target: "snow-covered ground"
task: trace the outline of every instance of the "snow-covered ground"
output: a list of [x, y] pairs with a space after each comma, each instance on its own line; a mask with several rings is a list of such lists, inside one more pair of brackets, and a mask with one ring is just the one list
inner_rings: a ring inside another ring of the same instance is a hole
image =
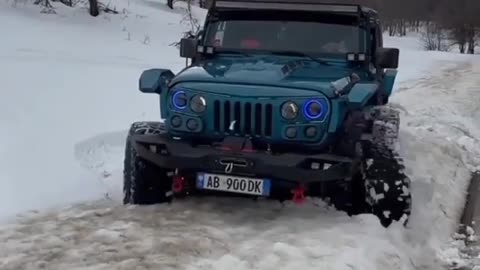
[[[457, 250], [448, 245], [461, 214], [470, 172], [480, 164], [480, 102], [480, 58], [449, 53], [423, 52], [415, 38], [385, 38], [386, 46], [401, 47], [400, 71], [392, 103], [403, 112], [401, 143], [409, 174], [413, 181], [414, 210], [409, 229], [397, 224], [385, 230], [372, 215], [350, 216], [326, 207], [321, 201], [313, 200], [302, 206], [262, 201], [258, 202], [234, 199], [190, 199], [169, 205], [142, 207], [125, 207], [120, 204], [123, 146], [126, 130], [132, 121], [157, 119], [159, 115], [158, 98], [137, 92], [137, 81], [141, 70], [152, 67], [169, 67], [175, 72], [184, 67], [184, 60], [178, 57], [178, 50], [172, 46], [190, 26], [183, 20], [184, 10], [178, 5], [174, 11], [167, 10], [163, 0], [117, 0], [112, 2], [121, 14], [89, 17], [84, 9], [71, 9], [57, 5], [57, 15], [42, 14], [28, 2], [0, 2], [0, 98], [0, 150], [0, 216], [5, 224], [0, 226], [0, 269], [239, 269], [379, 269], [439, 269], [457, 255]], [[203, 12], [195, 8], [195, 14], [201, 17]], [[15, 215], [23, 215], [19, 220], [12, 219]]]
[[15, 8], [8, 2], [1, 1], [0, 8], [0, 32], [3, 36], [0, 48], [0, 76], [1, 80], [0, 116], [2, 143], [0, 160], [2, 177], [0, 181], [3, 192], [0, 198], [0, 217], [38, 206], [53, 206], [63, 202], [99, 198], [106, 187], [88, 171], [83, 169], [74, 154], [75, 144], [98, 134], [126, 129], [132, 121], [159, 118], [158, 100], [151, 96], [138, 93], [138, 76], [143, 69], [163, 65], [177, 71], [183, 66], [176, 48], [168, 45], [179, 40], [181, 33], [189, 25], [180, 25], [183, 15], [181, 11], [165, 12], [167, 6], [154, 1], [140, 0], [137, 5], [120, 2], [127, 11], [115, 16], [104, 15], [92, 19], [83, 8], [74, 10], [58, 5], [57, 15], [40, 14], [38, 8], [29, 3], [18, 1]]

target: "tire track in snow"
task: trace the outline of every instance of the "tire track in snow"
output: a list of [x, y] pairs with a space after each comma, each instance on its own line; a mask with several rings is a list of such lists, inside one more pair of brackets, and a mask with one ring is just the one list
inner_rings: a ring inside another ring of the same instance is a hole
[[413, 128], [417, 131], [429, 131], [433, 137], [437, 134], [443, 134], [447, 135], [446, 139], [468, 153], [468, 160], [465, 165], [473, 171], [480, 163], [480, 121], [478, 121], [480, 114], [480, 61], [475, 58], [472, 61], [464, 62], [439, 61], [438, 64], [445, 67], [439, 74], [433, 74], [420, 80], [410, 89], [408, 94], [402, 96], [402, 92], [394, 96], [393, 102], [401, 104], [404, 109], [405, 114], [404, 118], [408, 128]]
[[0, 230], [0, 239], [5, 244], [0, 247], [0, 252], [3, 258], [0, 262], [0, 268], [4, 270], [33, 269], [142, 269], [337, 269], [406, 269], [407, 256], [397, 251], [387, 230], [383, 230], [373, 216], [367, 215], [350, 218], [344, 214], [328, 208], [320, 202], [312, 201], [301, 207], [289, 204], [283, 207], [275, 202], [256, 202], [237, 199], [220, 199], [216, 201], [201, 199], [192, 199], [169, 205], [138, 207], [123, 207], [109, 201], [97, 202], [30, 217], [22, 220], [18, 224]]

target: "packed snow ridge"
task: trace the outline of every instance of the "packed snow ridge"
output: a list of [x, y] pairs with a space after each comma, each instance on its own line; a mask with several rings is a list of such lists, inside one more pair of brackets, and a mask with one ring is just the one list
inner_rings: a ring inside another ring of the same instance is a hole
[[[111, 3], [124, 12], [117, 15], [104, 14], [96, 18], [89, 17], [84, 9], [71, 9], [57, 4], [56, 14], [42, 14], [29, 2], [0, 2], [0, 30], [7, 38], [0, 43], [0, 90], [0, 124], [5, 127], [0, 133], [0, 184], [2, 188], [0, 216], [3, 220], [0, 226], [0, 269], [228, 269], [369, 269], [443, 269], [452, 263], [462, 264], [457, 245], [450, 245], [460, 217], [471, 171], [479, 169], [480, 159], [480, 94], [480, 57], [421, 51], [414, 36], [385, 39], [386, 46], [401, 48], [399, 76], [391, 103], [402, 112], [401, 133], [401, 152], [406, 161], [407, 171], [413, 182], [413, 213], [408, 228], [395, 224], [385, 230], [373, 215], [348, 216], [318, 200], [310, 200], [304, 205], [282, 204], [272, 201], [253, 201], [242, 199], [192, 198], [167, 205], [126, 207], [121, 204], [123, 145], [128, 127], [133, 121], [159, 119], [158, 98], [137, 92], [138, 77], [142, 70], [153, 67], [167, 67], [177, 73], [185, 64], [178, 56], [178, 49], [172, 46], [191, 25], [184, 20], [185, 10], [181, 3], [171, 12], [162, 1], [139, 0], [135, 2], [117, 0]], [[205, 11], [194, 8], [194, 15], [201, 19]]]

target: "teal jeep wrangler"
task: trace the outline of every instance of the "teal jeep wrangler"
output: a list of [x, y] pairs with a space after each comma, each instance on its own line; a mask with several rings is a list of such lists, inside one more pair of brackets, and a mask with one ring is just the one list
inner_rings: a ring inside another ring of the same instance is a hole
[[148, 69], [141, 74], [139, 86], [140, 92], [160, 94], [161, 122], [133, 122], [127, 138], [124, 165], [124, 204], [152, 204], [170, 202], [175, 198], [198, 195], [220, 195], [289, 200], [300, 203], [307, 197], [320, 197], [349, 214], [374, 213], [385, 227], [401, 219], [406, 223], [411, 209], [410, 179], [405, 175], [402, 162], [396, 151], [398, 143], [399, 113], [387, 104], [391, 94], [398, 66], [399, 49], [383, 47], [381, 27], [376, 10], [352, 4], [324, 4], [309, 0], [215, 0], [210, 7], [202, 31], [180, 41], [180, 56], [186, 58], [187, 66], [176, 75], [168, 69]]

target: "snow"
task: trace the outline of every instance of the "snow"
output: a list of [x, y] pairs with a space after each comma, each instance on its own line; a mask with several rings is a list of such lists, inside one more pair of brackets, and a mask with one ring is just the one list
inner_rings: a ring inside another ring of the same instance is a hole
[[[154, 3], [148, 2], [128, 13], [116, 16], [89, 17], [84, 10], [73, 10], [58, 5], [57, 15], [40, 15], [38, 9], [30, 4], [17, 4], [15, 8], [2, 1], [0, 11], [1, 24], [0, 30], [7, 38], [2, 40], [0, 55], [1, 63], [0, 67], [2, 94], [5, 98], [0, 99], [2, 131], [2, 141], [9, 142], [1, 146], [2, 155], [0, 159], [2, 166], [0, 183], [5, 193], [0, 198], [0, 217], [43, 205], [48, 207], [71, 201], [81, 201], [101, 197], [106, 187], [89, 171], [82, 168], [75, 157], [74, 145], [96, 134], [127, 129], [130, 123], [137, 120], [159, 118], [158, 101], [151, 96], [140, 94], [137, 89], [138, 77], [141, 70], [162, 64], [177, 71], [184, 66], [178, 58], [178, 50], [169, 44], [178, 40], [181, 32], [189, 26], [178, 27], [183, 15], [147, 7]], [[152, 23], [145, 16], [156, 16], [159, 12], [168, 23]], [[151, 38], [148, 45], [143, 43], [145, 34]], [[130, 40], [126, 39], [129, 32]]]
[[[474, 116], [480, 105], [480, 99], [477, 95], [480, 75], [479, 58], [462, 59], [456, 55], [452, 55], [452, 59], [448, 61], [442, 60], [436, 61], [442, 68], [432, 72], [427, 78], [416, 81], [415, 86], [405, 91], [398, 91], [392, 101], [400, 106], [404, 111], [402, 127], [402, 147], [407, 167], [413, 179], [413, 204], [418, 206], [413, 209], [411, 228], [416, 238], [423, 239], [425, 245], [432, 246], [442, 255], [444, 244], [449, 241], [450, 237], [456, 229], [462, 213], [467, 188], [471, 173], [480, 161], [480, 149], [479, 145], [480, 127]], [[463, 141], [471, 142], [464, 148]], [[413, 97], [420, 102], [411, 102]]]
[[[183, 21], [184, 10], [178, 1], [174, 12], [167, 9], [164, 1], [136, 0], [117, 0], [112, 3], [122, 14], [89, 17], [84, 9], [71, 9], [55, 3], [57, 14], [42, 14], [29, 2], [0, 2], [0, 32], [5, 37], [0, 44], [0, 121], [2, 125], [0, 151], [0, 216], [4, 221], [0, 226], [0, 269], [179, 269], [370, 269], [442, 269], [447, 264], [462, 264], [460, 240], [452, 239], [463, 207], [470, 172], [480, 165], [480, 135], [479, 112], [480, 58], [450, 53], [423, 52], [415, 37], [386, 38], [385, 45], [402, 48], [399, 75], [391, 102], [402, 111], [401, 148], [413, 186], [414, 210], [407, 229], [397, 223], [385, 230], [372, 214], [349, 217], [317, 200], [309, 200], [303, 206], [266, 201], [255, 202], [241, 199], [193, 198], [167, 205], [140, 207], [124, 207], [121, 202], [123, 147], [126, 131], [132, 121], [159, 119], [158, 97], [137, 92], [137, 79], [142, 70], [153, 67], [166, 67], [178, 72], [185, 64], [178, 56], [178, 50], [172, 46], [191, 25]], [[201, 17], [205, 12], [194, 8], [195, 15]]]

